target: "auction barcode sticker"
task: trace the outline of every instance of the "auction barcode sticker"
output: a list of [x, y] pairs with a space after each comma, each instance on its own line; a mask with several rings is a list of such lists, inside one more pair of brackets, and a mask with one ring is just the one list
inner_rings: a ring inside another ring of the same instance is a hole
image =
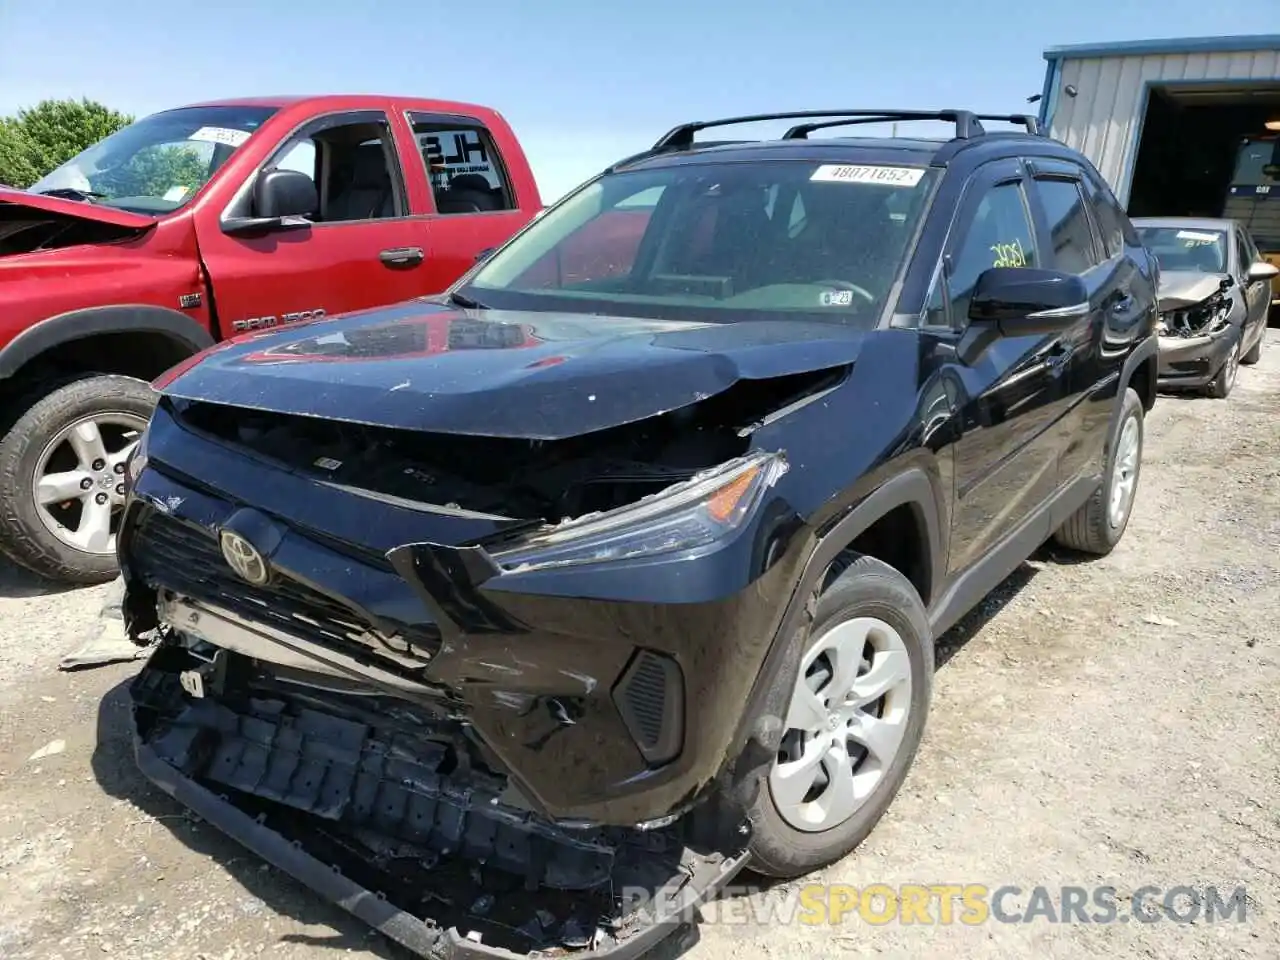
[[251, 135], [247, 132], [235, 129], [210, 126], [200, 127], [187, 138], [192, 141], [207, 142], [235, 147], [242, 145]]
[[1201, 243], [1215, 243], [1220, 239], [1220, 235], [1216, 233], [1190, 230], [1179, 230], [1176, 236], [1180, 239]]
[[874, 184], [899, 187], [915, 187], [924, 175], [924, 169], [909, 167], [829, 164], [818, 167], [810, 177], [811, 181], [828, 182], [840, 182]]

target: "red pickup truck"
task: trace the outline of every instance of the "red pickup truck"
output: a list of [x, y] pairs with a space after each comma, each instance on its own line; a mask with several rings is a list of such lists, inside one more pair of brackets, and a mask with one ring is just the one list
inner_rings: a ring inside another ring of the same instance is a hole
[[115, 577], [114, 529], [123, 500], [123, 463], [153, 408], [150, 380], [201, 349], [240, 333], [399, 301], [440, 291], [531, 219], [543, 207], [528, 161], [507, 122], [492, 109], [463, 103], [376, 96], [240, 99], [185, 107], [147, 116], [91, 147], [25, 190], [0, 187], [0, 551], [24, 567], [66, 583], [92, 583]]

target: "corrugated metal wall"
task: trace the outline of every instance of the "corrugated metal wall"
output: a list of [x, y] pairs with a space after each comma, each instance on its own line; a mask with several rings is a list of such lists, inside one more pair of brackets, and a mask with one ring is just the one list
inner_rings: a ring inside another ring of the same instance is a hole
[[[1115, 190], [1122, 203], [1127, 203], [1138, 133], [1145, 104], [1144, 92], [1148, 83], [1166, 81], [1280, 80], [1280, 49], [1236, 52], [1096, 57], [1063, 60], [1051, 94], [1053, 107], [1050, 123], [1050, 134], [1088, 156]], [[1079, 91], [1074, 99], [1060, 92], [1070, 83]]]

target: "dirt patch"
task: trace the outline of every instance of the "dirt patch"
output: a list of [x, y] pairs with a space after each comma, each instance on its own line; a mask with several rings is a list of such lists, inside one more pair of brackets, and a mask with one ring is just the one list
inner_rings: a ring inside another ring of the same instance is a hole
[[[825, 957], [858, 950], [887, 957], [1274, 957], [1280, 932], [1280, 591], [1280, 333], [1273, 329], [1261, 365], [1244, 368], [1230, 400], [1162, 398], [1150, 419], [1137, 508], [1122, 546], [1107, 559], [1082, 564], [1042, 551], [942, 640], [935, 701], [922, 752], [898, 802], [862, 849], [815, 880], [864, 888], [872, 884], [980, 884], [1023, 888], [1003, 906], [1023, 911], [1033, 888], [1116, 886], [1120, 917], [1130, 914], [1127, 898], [1143, 887], [1247, 888], [1246, 922], [982, 923], [872, 925], [852, 913], [837, 927], [767, 920], [777, 889], [710, 910], [692, 960], [725, 960], [741, 951], [764, 957]], [[142, 780], [128, 750], [124, 690], [136, 663], [65, 675], [55, 665], [95, 623], [104, 589], [53, 593], [29, 578], [0, 569], [0, 957], [58, 960], [111, 954], [133, 960], [269, 956], [317, 960], [337, 950], [376, 958], [396, 955], [381, 939], [199, 822]], [[27, 758], [58, 739], [64, 748], [34, 761]]]

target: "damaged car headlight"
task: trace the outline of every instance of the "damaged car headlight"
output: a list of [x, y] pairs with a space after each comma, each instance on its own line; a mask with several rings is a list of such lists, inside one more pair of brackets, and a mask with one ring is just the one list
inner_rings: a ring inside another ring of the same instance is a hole
[[528, 538], [512, 548], [494, 551], [490, 554], [506, 571], [525, 571], [574, 565], [604, 563], [687, 550], [713, 543], [747, 523], [770, 486], [789, 468], [781, 453], [758, 453], [734, 460], [622, 508], [570, 520]]

